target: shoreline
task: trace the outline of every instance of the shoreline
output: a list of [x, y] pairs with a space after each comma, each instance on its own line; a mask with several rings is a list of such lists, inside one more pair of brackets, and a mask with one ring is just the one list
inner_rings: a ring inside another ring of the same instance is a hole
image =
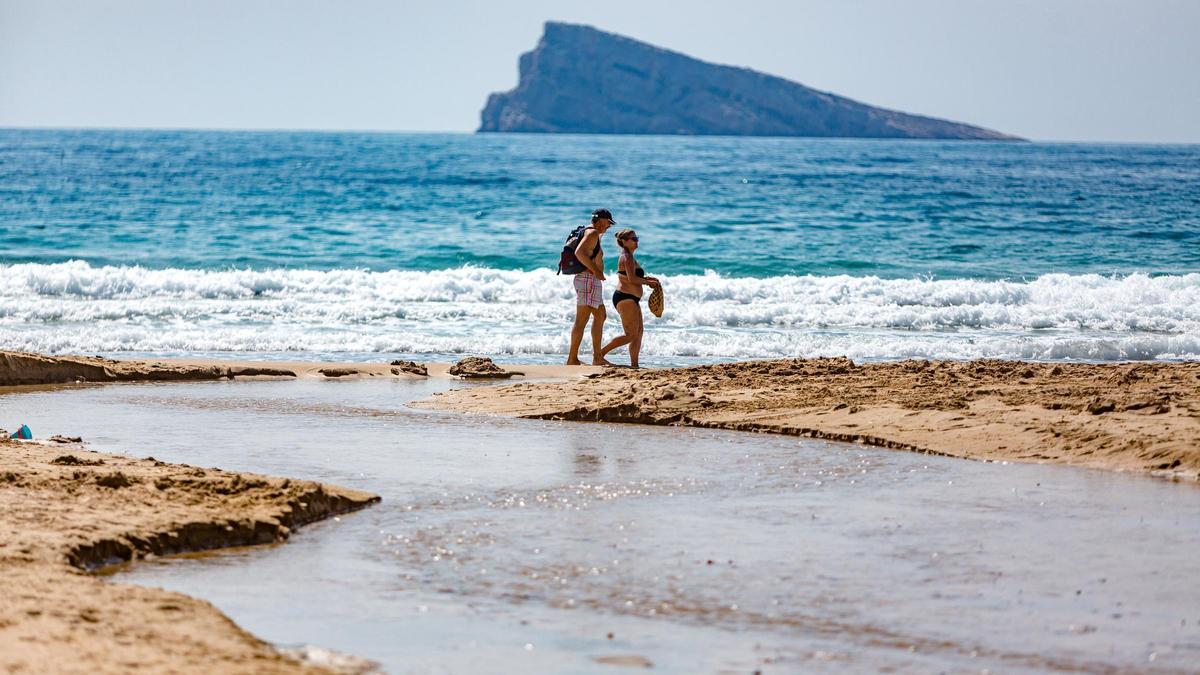
[[[634, 371], [590, 366], [540, 365], [500, 366], [500, 383], [528, 380], [512, 386], [469, 387], [441, 393], [418, 404], [425, 407], [530, 418], [691, 426], [793, 435], [976, 460], [1041, 462], [1145, 473], [1200, 482], [1200, 362], [1055, 363], [999, 360], [943, 361], [913, 360], [857, 364], [845, 357], [831, 358], [748, 361]], [[35, 385], [83, 383], [255, 379], [455, 379], [446, 363], [357, 363], [191, 359], [117, 360], [100, 357], [56, 356], [0, 351], [0, 392]]]
[[[743, 361], [676, 368], [633, 370], [590, 366], [540, 365], [499, 366], [501, 386], [470, 387], [439, 393], [417, 404], [423, 407], [539, 419], [678, 425], [792, 435], [975, 460], [1051, 463], [1141, 473], [1200, 482], [1200, 362], [1144, 362], [1084, 363], [1001, 360], [941, 361], [911, 360], [857, 364], [845, 357], [831, 358]], [[256, 379], [456, 379], [447, 363], [358, 363], [192, 359], [117, 360], [100, 357], [56, 356], [0, 351], [0, 393], [32, 386], [79, 383]]]
[[[208, 381], [228, 379], [344, 379], [389, 378], [394, 379], [453, 378], [449, 371], [454, 364], [434, 363], [411, 364], [426, 368], [428, 375], [420, 375], [387, 362], [373, 363], [291, 361], [270, 361], [166, 358], [117, 360], [98, 356], [51, 356], [33, 353], [0, 350], [0, 390], [11, 387], [58, 384], [169, 381]], [[565, 378], [600, 373], [602, 367], [531, 364], [508, 366], [500, 364], [500, 368], [516, 376], [539, 378]]]
[[422, 402], [423, 407], [526, 418], [689, 426], [770, 433], [831, 440], [975, 460], [1050, 463], [1109, 470], [1139, 472], [1179, 480], [1200, 481], [1200, 362], [1084, 364], [987, 360], [965, 361], [909, 361], [857, 364], [845, 358], [740, 362], [657, 370], [611, 370], [568, 384], [550, 382], [446, 391]]
[[[378, 495], [302, 480], [278, 478], [87, 451], [81, 443], [4, 440], [0, 441], [0, 591], [0, 668], [7, 672], [61, 670], [100, 672], [150, 671], [268, 673], [298, 672], [329, 673], [365, 672], [373, 666], [368, 660], [321, 651], [281, 650], [243, 630], [209, 602], [178, 593], [107, 580], [94, 573], [105, 566], [161, 555], [284, 542], [296, 527], [363, 508], [379, 501]], [[306, 657], [307, 652], [322, 657], [320, 662]]]

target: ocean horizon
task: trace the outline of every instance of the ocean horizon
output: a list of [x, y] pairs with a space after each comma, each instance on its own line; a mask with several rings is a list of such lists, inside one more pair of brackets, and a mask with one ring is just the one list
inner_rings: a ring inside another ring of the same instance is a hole
[[[555, 362], [565, 355], [574, 296], [570, 281], [552, 269], [566, 234], [600, 206], [641, 235], [640, 261], [664, 280], [668, 313], [647, 325], [647, 363], [665, 365], [749, 358], [848, 356], [857, 360], [912, 358], [1007, 358], [1092, 361], [1197, 359], [1200, 349], [1200, 146], [839, 139], [353, 132], [3, 129], [0, 133], [0, 339], [8, 348], [51, 353], [178, 356], [207, 355], [366, 360], [398, 355], [432, 360], [477, 353], [518, 362]], [[605, 238], [608, 267], [615, 265], [616, 243]]]

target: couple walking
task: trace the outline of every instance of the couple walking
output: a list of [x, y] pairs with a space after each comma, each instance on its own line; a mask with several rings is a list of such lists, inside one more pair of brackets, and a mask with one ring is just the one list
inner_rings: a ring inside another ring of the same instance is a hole
[[640, 240], [633, 229], [621, 229], [615, 236], [616, 243], [621, 250], [617, 266], [617, 290], [613, 292], [612, 303], [620, 316], [624, 333], [602, 346], [603, 325], [607, 317], [603, 301], [604, 257], [601, 238], [615, 223], [609, 209], [596, 209], [592, 215], [590, 225], [576, 230], [567, 241], [560, 264], [560, 271], [571, 273], [577, 270], [574, 285], [577, 295], [577, 309], [572, 329], [568, 365], [581, 365], [578, 354], [587, 324], [590, 318], [594, 365], [613, 366], [605, 357], [612, 351], [623, 346], [628, 346], [631, 367], [637, 368], [643, 333], [643, 317], [640, 303], [644, 287], [661, 288], [658, 278], [646, 276], [634, 257]]

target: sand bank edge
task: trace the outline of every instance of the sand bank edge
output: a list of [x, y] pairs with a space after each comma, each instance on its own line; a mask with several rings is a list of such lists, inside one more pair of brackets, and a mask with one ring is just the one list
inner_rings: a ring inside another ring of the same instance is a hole
[[1057, 363], [990, 360], [958, 361], [914, 360], [859, 364], [843, 358], [732, 362], [684, 368], [631, 371], [611, 370], [584, 380], [451, 390], [416, 403], [420, 407], [526, 418], [684, 426], [770, 433], [845, 442], [974, 460], [1048, 463], [1143, 473], [1178, 480], [1200, 481], [1200, 362]]
[[105, 581], [89, 573], [110, 564], [153, 556], [286, 541], [296, 527], [376, 504], [378, 495], [312, 482], [209, 469], [93, 452], [75, 444], [3, 441], [0, 445], [0, 554], [0, 594], [9, 600], [0, 609], [0, 670], [119, 672], [138, 670], [208, 673], [215, 667], [222, 672], [363, 673], [374, 666], [363, 659], [314, 650], [324, 661], [315, 662], [294, 650], [281, 650], [243, 630], [210, 603], [171, 591]]

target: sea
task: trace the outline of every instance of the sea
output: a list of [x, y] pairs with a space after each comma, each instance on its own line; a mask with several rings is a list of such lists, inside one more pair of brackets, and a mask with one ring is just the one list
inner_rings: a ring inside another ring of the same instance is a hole
[[[667, 312], [646, 322], [644, 365], [673, 365], [737, 359], [847, 355], [857, 360], [982, 357], [1090, 361], [1200, 359], [1200, 147], [782, 139], [276, 132], [0, 130], [0, 348], [55, 353], [370, 361], [486, 355], [508, 363], [564, 361], [575, 303], [572, 282], [554, 271], [564, 238], [599, 206], [639, 233], [641, 266], [663, 279]], [[322, 379], [27, 388], [0, 392], [0, 425], [86, 438], [90, 450], [322, 481], [381, 494], [378, 506], [298, 530], [288, 544], [144, 561], [113, 571], [116, 580], [183, 592], [211, 602], [239, 625], [276, 645], [324, 656], [329, 649], [372, 659], [386, 672], [605, 673], [624, 664], [671, 675], [714, 672], [1193, 672], [1200, 658], [1200, 586], [1162, 581], [1200, 579], [1200, 494], [1194, 486], [1133, 474], [1024, 463], [978, 462], [777, 435], [461, 415], [412, 405], [443, 390], [480, 385], [444, 379]], [[617, 247], [605, 237], [610, 272]]]
[[[8, 349], [121, 356], [215, 356], [362, 361], [399, 357], [440, 360], [480, 354], [512, 362], [562, 362], [575, 303], [571, 279], [554, 271], [563, 240], [599, 206], [611, 209], [620, 227], [640, 234], [639, 262], [665, 283], [666, 313], [647, 320], [643, 361], [663, 365], [757, 358], [848, 356], [859, 361], [913, 358], [1074, 360], [1184, 360], [1200, 358], [1200, 146], [632, 136], [0, 129], [0, 345]], [[610, 235], [603, 240], [611, 276], [618, 248]], [[613, 311], [605, 335], [620, 333]]]

